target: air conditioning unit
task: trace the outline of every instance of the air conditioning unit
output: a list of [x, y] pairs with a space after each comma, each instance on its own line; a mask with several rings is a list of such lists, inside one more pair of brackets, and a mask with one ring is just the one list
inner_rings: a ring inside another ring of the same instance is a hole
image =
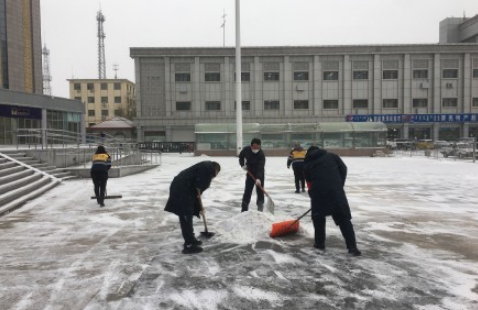
[[446, 83], [446, 88], [450, 89], [453, 88], [453, 84], [451, 83]]
[[296, 85], [296, 91], [304, 91], [305, 90], [304, 86], [298, 85]]
[[427, 82], [423, 82], [420, 84], [420, 88], [423, 89], [428, 89], [429, 87], [428, 83]]

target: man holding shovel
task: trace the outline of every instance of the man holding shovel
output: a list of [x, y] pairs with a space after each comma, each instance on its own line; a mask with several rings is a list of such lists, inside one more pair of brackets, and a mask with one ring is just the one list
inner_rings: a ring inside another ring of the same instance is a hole
[[309, 195], [311, 199], [312, 211], [312, 218], [315, 230], [315, 247], [321, 250], [325, 250], [326, 228], [326, 216], [331, 215], [335, 223], [339, 227], [346, 244], [349, 253], [354, 256], [360, 256], [361, 254], [357, 247], [354, 229], [351, 220], [351, 213], [347, 198], [344, 189], [347, 173], [347, 167], [338, 155], [326, 151], [315, 146], [311, 146], [307, 151], [304, 162], [304, 170], [305, 176], [309, 190]]
[[264, 171], [265, 163], [265, 156], [261, 148], [261, 140], [257, 138], [253, 138], [250, 145], [243, 148], [239, 155], [239, 163], [242, 168], [248, 172], [246, 176], [245, 189], [243, 195], [241, 208], [241, 212], [248, 211], [254, 185], [256, 185], [257, 202], [258, 211], [262, 212], [264, 204], [264, 191], [263, 193], [265, 173]]
[[184, 245], [183, 254], [193, 254], [202, 252], [201, 241], [197, 240], [194, 234], [193, 221], [193, 215], [199, 217], [199, 213], [204, 217], [205, 210], [203, 209], [200, 195], [207, 189], [208, 189], [213, 178], [217, 176], [220, 170], [220, 166], [217, 162], [209, 161], [202, 161], [180, 172], [173, 180], [170, 187], [170, 195], [165, 207], [165, 211], [171, 212], [178, 215], [181, 229], [184, 240]]

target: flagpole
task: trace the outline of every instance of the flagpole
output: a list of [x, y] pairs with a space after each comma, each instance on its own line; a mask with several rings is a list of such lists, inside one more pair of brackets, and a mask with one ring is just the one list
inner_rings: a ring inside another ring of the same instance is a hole
[[242, 149], [243, 144], [242, 113], [242, 99], [241, 78], [241, 74], [242, 70], [241, 65], [241, 53], [240, 30], [240, 0], [235, 1], [236, 6], [235, 10], [236, 28], [236, 50], [235, 54], [236, 84], [236, 136], [237, 156]]

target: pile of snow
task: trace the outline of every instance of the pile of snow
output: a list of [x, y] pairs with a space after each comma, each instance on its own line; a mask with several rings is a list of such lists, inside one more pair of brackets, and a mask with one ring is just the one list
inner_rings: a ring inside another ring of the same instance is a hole
[[253, 210], [246, 212], [242, 212], [226, 220], [217, 223], [214, 228], [217, 237], [216, 240], [222, 243], [236, 243], [241, 244], [254, 243], [260, 240], [268, 240], [274, 218], [273, 216], [265, 212], [260, 212]]

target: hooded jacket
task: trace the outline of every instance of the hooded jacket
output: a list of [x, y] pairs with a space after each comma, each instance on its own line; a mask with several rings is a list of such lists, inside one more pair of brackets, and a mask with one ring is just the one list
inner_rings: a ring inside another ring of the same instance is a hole
[[245, 146], [241, 151], [239, 155], [239, 164], [242, 166], [246, 165], [249, 172], [257, 179], [265, 180], [264, 179], [265, 156], [261, 148], [257, 153], [253, 153], [251, 146]]

